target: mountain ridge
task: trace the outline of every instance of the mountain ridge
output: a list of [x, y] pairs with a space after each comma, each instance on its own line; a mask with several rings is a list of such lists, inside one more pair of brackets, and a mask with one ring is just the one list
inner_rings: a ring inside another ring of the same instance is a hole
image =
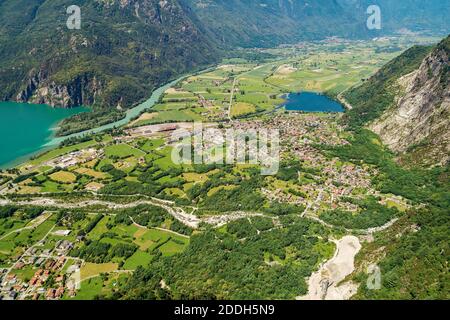
[[[0, 100], [41, 103], [57, 107], [70, 107], [85, 105], [96, 107], [94, 115], [82, 115], [93, 119], [112, 111], [117, 118], [120, 111], [113, 110], [132, 107], [146, 98], [154, 88], [181, 74], [215, 63], [228, 52], [237, 47], [267, 47], [307, 40], [322, 39], [331, 36], [354, 38], [369, 38], [391, 32], [394, 28], [383, 30], [366, 30], [367, 15], [365, 11], [368, 1], [338, 0], [320, 0], [313, 2], [302, 0], [140, 0], [87, 0], [79, 3], [82, 14], [82, 30], [68, 30], [66, 26], [67, 15], [66, 8], [74, 3], [68, 0], [0, 0], [0, 8]], [[415, 0], [403, 0], [401, 5], [387, 5], [385, 1], [377, 1], [382, 7], [383, 16], [415, 2]], [[441, 0], [433, 0], [424, 15], [441, 11], [445, 3]], [[450, 28], [449, 22], [438, 19], [435, 23], [445, 29]], [[414, 13], [405, 12], [401, 17], [400, 25]]]
[[447, 165], [450, 160], [450, 137], [449, 133], [450, 95], [448, 71], [449, 67], [450, 41], [450, 35], [436, 46], [432, 48], [420, 47], [414, 47], [384, 67], [368, 81], [360, 86], [351, 90], [346, 95], [346, 99], [355, 107], [345, 117], [348, 124], [356, 127], [364, 124], [379, 135], [382, 140], [390, 149], [399, 154], [400, 160], [425, 165]]
[[[113, 1], [86, 1], [82, 8], [82, 28], [78, 30], [66, 30], [65, 25], [66, 14], [64, 10], [71, 2], [66, 0], [40, 1], [40, 5], [35, 7], [24, 6], [35, 17], [21, 27], [21, 31], [17, 30], [14, 39], [3, 41], [14, 46], [0, 51], [0, 56], [6, 65], [0, 69], [0, 82], [7, 82], [0, 91], [0, 97], [5, 100], [29, 101], [39, 103], [45, 103], [55, 106], [70, 107], [82, 104], [93, 104], [128, 107], [144, 99], [155, 86], [183, 72], [216, 61], [215, 49], [210, 40], [203, 36], [175, 0], [161, 8], [156, 1], [143, 1], [131, 0], [119, 2]], [[50, 39], [44, 28], [56, 31]], [[193, 43], [199, 44], [187, 51], [183, 48]], [[10, 3], [6, 0], [0, 5], [4, 6]], [[135, 5], [140, 3], [139, 10]], [[6, 30], [1, 37], [5, 37]]]

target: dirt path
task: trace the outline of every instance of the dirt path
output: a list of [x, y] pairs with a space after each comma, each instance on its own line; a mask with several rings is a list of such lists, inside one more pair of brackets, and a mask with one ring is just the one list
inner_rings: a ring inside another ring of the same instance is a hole
[[358, 238], [353, 236], [346, 236], [341, 239], [334, 241], [337, 247], [334, 257], [329, 260], [321, 266], [319, 270], [311, 275], [308, 283], [309, 291], [307, 296], [297, 297], [298, 300], [347, 300], [356, 293], [357, 288], [356, 284], [349, 282], [340, 285], [338, 284], [354, 271], [354, 258], [361, 248], [360, 242]]

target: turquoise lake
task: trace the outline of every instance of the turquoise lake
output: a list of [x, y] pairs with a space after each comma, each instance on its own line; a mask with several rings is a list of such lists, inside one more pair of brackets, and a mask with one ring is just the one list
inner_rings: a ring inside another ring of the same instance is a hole
[[62, 137], [54, 137], [54, 129], [61, 120], [75, 114], [89, 111], [89, 108], [78, 108], [68, 109], [54, 108], [44, 105], [25, 104], [9, 102], [0, 102], [0, 133], [3, 138], [0, 142], [0, 168], [9, 168], [25, 160], [31, 155], [47, 149], [55, 148], [59, 144], [66, 139], [79, 137], [104, 131], [115, 127], [119, 127], [124, 125], [145, 110], [154, 106], [166, 90], [187, 76], [183, 76], [153, 91], [149, 99], [137, 106], [126, 111], [126, 117], [118, 121], [92, 129]]
[[0, 102], [0, 168], [3, 168], [7, 165], [23, 157], [34, 153], [42, 149], [45, 144], [52, 140], [55, 128], [60, 121], [75, 114], [88, 111], [88, 108], [76, 108], [70, 109], [54, 108], [44, 105], [39, 105], [8, 102]]
[[286, 102], [282, 106], [287, 110], [292, 111], [315, 112], [344, 112], [344, 108], [341, 104], [336, 101], [331, 99], [324, 95], [312, 92], [302, 92], [300, 93], [291, 93], [286, 96]]

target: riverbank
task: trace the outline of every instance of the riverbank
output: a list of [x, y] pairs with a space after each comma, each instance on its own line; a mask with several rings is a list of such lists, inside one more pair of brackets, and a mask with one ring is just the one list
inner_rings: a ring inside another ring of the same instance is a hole
[[356, 293], [358, 286], [351, 282], [340, 284], [345, 278], [353, 272], [355, 268], [354, 263], [355, 257], [361, 249], [361, 245], [359, 239], [354, 236], [346, 236], [341, 239], [333, 241], [336, 245], [336, 250], [334, 256], [320, 267], [318, 271], [312, 274], [308, 282], [308, 294], [305, 296], [297, 297], [297, 300], [348, 300]]
[[[92, 129], [61, 137], [55, 137], [54, 132], [41, 143], [29, 152], [19, 154], [14, 158], [9, 161], [7, 161], [2, 164], [0, 162], [0, 169], [6, 169], [15, 167], [27, 161], [34, 156], [41, 154], [58, 146], [62, 142], [68, 139], [82, 137], [88, 135], [98, 133], [110, 129], [119, 127], [125, 125], [140, 114], [145, 110], [154, 106], [159, 100], [166, 90], [185, 78], [187, 76], [183, 76], [153, 91], [151, 97], [147, 100], [134, 108], [127, 110], [126, 117], [118, 121]], [[59, 122], [59, 121], [52, 123], [52, 127], [56, 126]], [[61, 111], [66, 109], [57, 109]], [[3, 148], [1, 152], [5, 152]]]
[[337, 100], [343, 105], [344, 105], [347, 110], [352, 110], [353, 108], [351, 104], [344, 98], [343, 93], [341, 93], [337, 96]]

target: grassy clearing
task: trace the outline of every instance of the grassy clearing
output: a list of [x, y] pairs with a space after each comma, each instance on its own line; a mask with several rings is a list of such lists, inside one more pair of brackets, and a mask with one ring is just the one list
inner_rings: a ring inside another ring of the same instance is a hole
[[96, 182], [92, 182], [88, 183], [85, 187], [85, 189], [90, 190], [97, 191], [101, 189], [103, 186], [104, 188], [104, 184]]
[[10, 218], [6, 218], [0, 219], [0, 236], [23, 227], [27, 224], [29, 220], [19, 220], [18, 218], [12, 217]]
[[41, 224], [33, 231], [32, 236], [32, 240], [35, 241], [41, 240], [51, 229], [55, 224], [55, 217], [51, 217]]
[[389, 208], [393, 208], [393, 207], [397, 209], [401, 212], [405, 212], [407, 210], [407, 206], [401, 204], [395, 201], [391, 200], [387, 200], [386, 202], [386, 206]]
[[121, 160], [115, 163], [114, 166], [115, 168], [120, 170], [126, 173], [128, 173], [132, 172], [137, 165], [139, 160], [134, 157], [128, 157], [128, 158]]
[[183, 179], [187, 182], [194, 182], [194, 183], [198, 182], [203, 183], [207, 181], [209, 179], [207, 174], [201, 174], [190, 172], [192, 173], [183, 173], [182, 175]]
[[87, 148], [93, 146], [97, 144], [97, 142], [93, 140], [92, 140], [90, 141], [89, 141], [74, 145], [56, 149], [49, 151], [33, 160], [30, 161], [24, 164], [22, 167], [25, 167], [29, 165], [37, 165], [42, 164], [42, 163], [71, 152], [76, 151]]
[[105, 216], [99, 221], [93, 230], [88, 234], [89, 238], [95, 240], [95, 239], [99, 239], [102, 234], [107, 232], [108, 230], [107, 226], [106, 226], [109, 220], [109, 217]]
[[179, 240], [183, 242], [181, 243], [175, 242], [171, 240], [166, 243], [159, 248], [163, 255], [166, 256], [171, 256], [184, 251], [187, 246], [189, 242], [187, 239]]
[[64, 190], [63, 186], [53, 181], [45, 181], [41, 190], [41, 192], [54, 193]]
[[153, 250], [158, 247], [162, 254], [167, 256], [182, 252], [186, 247], [190, 240], [172, 233], [157, 229], [153, 229], [139, 228], [134, 234], [134, 243], [138, 245], [141, 251]]
[[101, 278], [102, 277], [96, 277], [81, 282], [80, 286], [80, 290], [77, 293], [76, 297], [72, 298], [69, 299], [73, 300], [91, 300], [101, 293], [103, 286], [103, 282]]
[[105, 148], [105, 153], [107, 157], [115, 157], [123, 159], [126, 158], [133, 156], [138, 157], [146, 156], [144, 152], [131, 146], [127, 144], [118, 144], [116, 145], [112, 145]]
[[154, 151], [165, 144], [165, 140], [163, 139], [153, 139], [149, 140], [146, 140], [144, 145], [141, 146], [140, 149], [148, 153]]
[[157, 116], [158, 114], [157, 112], [154, 112], [150, 113], [144, 113], [141, 115], [135, 120], [131, 122], [128, 126], [131, 126], [129, 127], [136, 125], [140, 123], [143, 123], [147, 121], [151, 120]]
[[220, 186], [212, 188], [208, 191], [207, 196], [209, 196], [209, 197], [223, 190], [232, 190], [238, 187], [239, 186], [233, 185], [229, 185], [225, 186]]
[[14, 274], [20, 279], [25, 282], [28, 282], [33, 276], [36, 271], [32, 266], [27, 266], [22, 269], [18, 270], [12, 270], [13, 275]]
[[178, 167], [172, 161], [172, 157], [171, 153], [173, 148], [171, 147], [166, 147], [158, 151], [158, 153], [161, 157], [158, 159], [154, 161], [154, 164], [160, 168], [164, 170], [166, 170], [172, 167]]
[[137, 250], [131, 257], [127, 259], [123, 267], [126, 270], [135, 270], [138, 266], [142, 266], [146, 267], [151, 262], [152, 258], [152, 257], [149, 253], [141, 251], [142, 250]]
[[70, 172], [64, 171], [61, 171], [51, 174], [49, 177], [54, 181], [62, 183], [73, 183], [77, 180], [77, 176], [74, 174]]
[[185, 198], [187, 197], [185, 192], [182, 190], [178, 188], [168, 188], [164, 190], [166, 194], [173, 196], [175, 196], [181, 198]]
[[106, 179], [107, 177], [107, 175], [105, 173], [96, 171], [90, 168], [81, 167], [77, 169], [76, 168], [75, 172], [83, 175], [87, 175], [96, 179]]
[[116, 263], [107, 263], [99, 264], [89, 263], [85, 263], [82, 267], [80, 271], [81, 273], [81, 280], [85, 280], [86, 279], [94, 276], [99, 275], [102, 273], [107, 273], [112, 272], [118, 270], [118, 264]]
[[[202, 120], [202, 116], [198, 113], [190, 109], [183, 110], [182, 111], [180, 107], [175, 110], [160, 111], [156, 116], [149, 120], [144, 120], [136, 122], [136, 126], [140, 126], [159, 123], [170, 122], [187, 122], [198, 121]], [[166, 109], [166, 107], [163, 108]]]

